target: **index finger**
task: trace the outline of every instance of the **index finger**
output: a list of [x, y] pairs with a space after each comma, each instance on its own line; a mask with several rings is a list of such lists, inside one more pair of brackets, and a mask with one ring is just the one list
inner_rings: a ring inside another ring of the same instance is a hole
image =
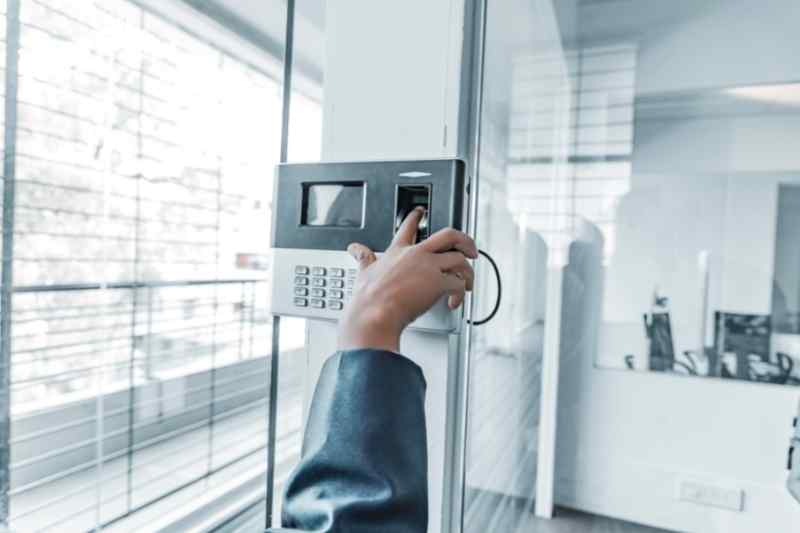
[[417, 207], [408, 214], [396, 233], [391, 243], [391, 247], [398, 246], [409, 246], [414, 245], [420, 221], [424, 213], [424, 209], [420, 207]]
[[427, 240], [422, 242], [419, 246], [432, 253], [445, 252], [453, 250], [458, 250], [468, 257], [473, 259], [477, 258], [478, 254], [477, 248], [472, 238], [460, 231], [450, 228], [445, 228], [431, 235]]

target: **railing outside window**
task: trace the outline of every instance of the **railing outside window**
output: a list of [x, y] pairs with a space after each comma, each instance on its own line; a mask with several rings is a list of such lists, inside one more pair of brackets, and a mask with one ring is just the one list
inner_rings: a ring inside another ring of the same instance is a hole
[[[214, 476], [215, 483], [249, 469], [257, 473], [263, 466], [267, 434], [268, 367], [269, 321], [255, 303], [264, 300], [264, 280], [202, 280], [189, 282], [117, 283], [104, 287], [88, 284], [19, 287], [15, 289], [15, 349], [12, 355], [12, 396], [15, 400], [11, 440], [11, 521], [19, 531], [82, 531], [94, 526], [97, 485], [101, 485], [101, 521], [107, 525]], [[279, 435], [279, 446], [296, 446], [298, 428], [284, 428]], [[104, 381], [102, 413], [97, 413], [94, 396], [98, 378]], [[287, 377], [299, 394], [300, 367], [289, 365]], [[97, 474], [97, 432], [102, 431], [103, 456], [101, 474]], [[46, 330], [46, 338], [35, 330]]]

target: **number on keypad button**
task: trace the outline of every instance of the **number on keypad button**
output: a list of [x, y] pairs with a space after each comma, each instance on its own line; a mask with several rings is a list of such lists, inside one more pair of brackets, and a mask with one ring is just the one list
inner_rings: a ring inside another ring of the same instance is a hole
[[325, 287], [326, 285], [326, 280], [323, 278], [313, 278], [312, 283], [313, 286], [318, 287]]
[[295, 274], [300, 275], [307, 275], [309, 272], [309, 267], [305, 266], [296, 266], [295, 269]]
[[343, 298], [343, 291], [339, 290], [330, 290], [328, 293], [329, 298], [338, 299], [339, 299]]
[[308, 294], [308, 289], [304, 287], [295, 287], [294, 292], [295, 296], [307, 296]]
[[344, 281], [340, 279], [333, 279], [329, 280], [330, 287], [335, 288], [343, 288], [344, 286]]
[[309, 279], [306, 277], [297, 276], [299, 277], [295, 277], [295, 285], [297, 285], [304, 286], [309, 284]]
[[313, 267], [312, 270], [312, 275], [317, 276], [325, 276], [327, 270], [323, 267]]
[[335, 301], [328, 301], [328, 305], [329, 309], [336, 310], [341, 310], [343, 306], [342, 302], [333, 300]]
[[311, 290], [311, 296], [317, 298], [324, 298], [326, 295], [326, 291], [323, 289], [315, 288]]
[[312, 299], [310, 302], [311, 306], [315, 308], [324, 308], [325, 306], [325, 302], [324, 300], [316, 299]]

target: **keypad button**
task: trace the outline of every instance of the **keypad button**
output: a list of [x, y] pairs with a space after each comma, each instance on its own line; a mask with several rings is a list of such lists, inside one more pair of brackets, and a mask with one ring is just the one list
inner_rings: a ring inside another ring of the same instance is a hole
[[328, 296], [329, 298], [338, 299], [342, 299], [343, 297], [343, 291], [341, 290], [329, 290], [328, 292]]
[[341, 310], [343, 306], [342, 302], [334, 300], [329, 300], [328, 303], [328, 308], [334, 310]]
[[326, 296], [326, 292], [324, 289], [314, 288], [311, 291], [311, 296], [317, 298], [323, 298]]
[[325, 276], [326, 274], [326, 269], [323, 267], [313, 267], [312, 270], [312, 275], [317, 276]]
[[331, 268], [329, 272], [329, 275], [333, 277], [337, 277], [339, 278], [344, 277], [345, 272], [344, 269], [338, 268]]
[[313, 286], [318, 287], [325, 287], [326, 285], [326, 280], [323, 278], [313, 278], [312, 283]]
[[329, 286], [333, 288], [343, 288], [344, 286], [344, 281], [340, 279], [333, 279], [329, 280]]
[[295, 285], [305, 286], [309, 284], [309, 278], [305, 277], [298, 276], [296, 277], [295, 278]]
[[295, 266], [295, 274], [300, 275], [307, 275], [309, 272], [309, 267], [305, 266]]
[[295, 298], [294, 301], [295, 306], [302, 307], [307, 307], [308, 303], [308, 300], [304, 298]]
[[310, 302], [311, 306], [315, 308], [325, 308], [325, 301], [320, 299], [311, 299]]
[[295, 287], [294, 292], [295, 296], [307, 296], [308, 294], [308, 289], [304, 287]]
[[347, 281], [347, 286], [348, 288], [352, 288], [354, 286], [355, 280], [349, 279]]

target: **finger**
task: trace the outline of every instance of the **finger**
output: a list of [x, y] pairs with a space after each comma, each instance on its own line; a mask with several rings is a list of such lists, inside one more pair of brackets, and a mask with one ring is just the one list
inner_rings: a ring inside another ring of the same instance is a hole
[[453, 250], [458, 250], [468, 257], [473, 259], [477, 258], [478, 254], [477, 248], [473, 240], [464, 233], [452, 228], [445, 228], [435, 233], [419, 245], [431, 253], [445, 252]]
[[435, 254], [434, 259], [436, 263], [442, 271], [455, 273], [460, 276], [466, 281], [467, 290], [471, 290], [473, 285], [474, 277], [474, 270], [467, 260], [463, 253], [454, 251]]
[[415, 242], [419, 223], [424, 213], [424, 208], [420, 207], [417, 207], [408, 214], [395, 235], [390, 247], [401, 246], [412, 246]]
[[453, 268], [449, 272], [460, 277], [465, 283], [465, 287], [467, 291], [472, 291], [474, 284], [474, 272], [472, 267], [465, 261], [464, 263]]
[[463, 292], [462, 294], [456, 295], [452, 295], [448, 297], [448, 308], [452, 310], [457, 309], [463, 302], [465, 297]]
[[347, 249], [348, 254], [352, 256], [358, 263], [360, 270], [363, 270], [372, 264], [377, 259], [373, 251], [365, 245], [358, 243], [351, 243]]
[[445, 273], [443, 276], [443, 286], [445, 293], [449, 294], [448, 302], [448, 306], [450, 309], [454, 309], [463, 302], [466, 285], [465, 280], [455, 274]]

